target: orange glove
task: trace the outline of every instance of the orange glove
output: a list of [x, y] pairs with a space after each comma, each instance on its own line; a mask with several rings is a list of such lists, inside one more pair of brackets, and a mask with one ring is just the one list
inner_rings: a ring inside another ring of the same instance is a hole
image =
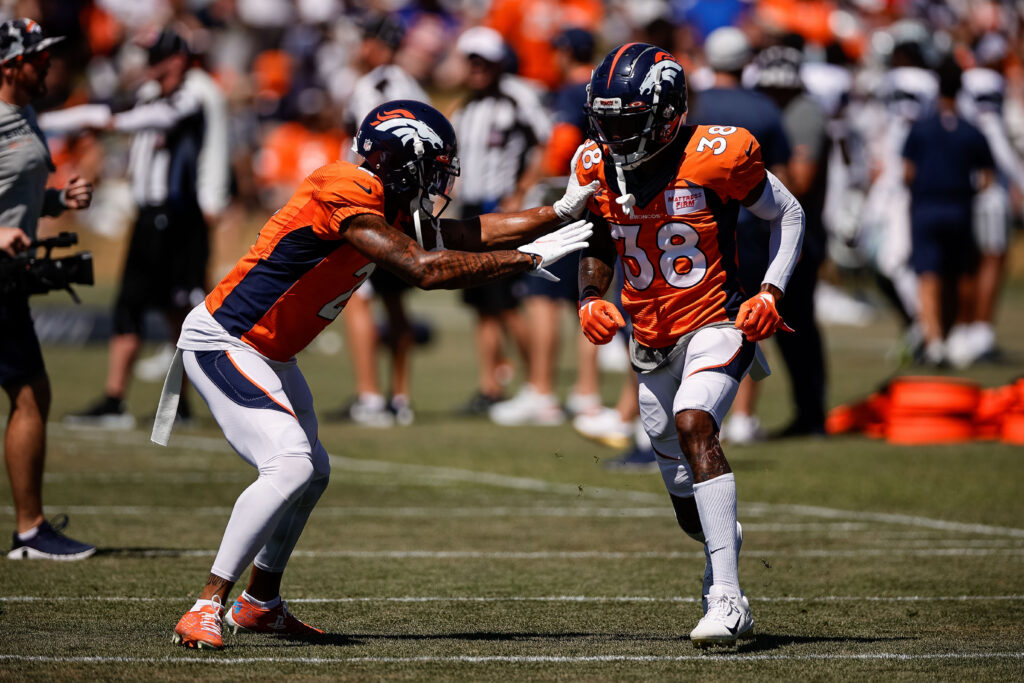
[[589, 297], [580, 302], [579, 315], [583, 332], [587, 339], [595, 344], [601, 345], [609, 343], [614, 337], [617, 331], [624, 326], [625, 322], [621, 314], [615, 306], [609, 302], [596, 297]]
[[735, 323], [735, 327], [741, 330], [748, 341], [755, 342], [767, 339], [780, 329], [789, 332], [794, 332], [782, 319], [776, 309], [775, 298], [770, 292], [763, 291], [741, 304]]

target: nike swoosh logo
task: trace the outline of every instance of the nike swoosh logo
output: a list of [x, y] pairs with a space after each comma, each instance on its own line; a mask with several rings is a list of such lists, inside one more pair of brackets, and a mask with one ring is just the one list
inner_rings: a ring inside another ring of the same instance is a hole
[[[367, 188], [356, 181], [353, 181], [355, 185], [361, 189], [366, 193], [369, 195], [372, 195], [372, 190], [368, 188]], [[749, 156], [749, 151], [748, 154]]]
[[753, 146], [753, 142], [751, 142], [747, 149], [745, 151], [747, 158], [751, 155], [752, 148]]
[[739, 629], [741, 618], [738, 614], [736, 620], [733, 626], [726, 626], [727, 629], [731, 634], [736, 635]]

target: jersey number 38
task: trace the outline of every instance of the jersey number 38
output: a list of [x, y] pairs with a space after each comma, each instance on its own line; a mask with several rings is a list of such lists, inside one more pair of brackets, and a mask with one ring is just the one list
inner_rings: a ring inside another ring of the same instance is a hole
[[[707, 269], [707, 257], [699, 248], [699, 234], [692, 226], [679, 222], [670, 222], [658, 229], [657, 236], [658, 254], [653, 257], [657, 259], [657, 266], [663, 278], [670, 286], [681, 289], [691, 288], [703, 280]], [[645, 290], [653, 283], [656, 273], [651, 258], [637, 243], [640, 225], [627, 225], [609, 224], [610, 232], [613, 239], [622, 241], [625, 278], [633, 289], [640, 291]]]

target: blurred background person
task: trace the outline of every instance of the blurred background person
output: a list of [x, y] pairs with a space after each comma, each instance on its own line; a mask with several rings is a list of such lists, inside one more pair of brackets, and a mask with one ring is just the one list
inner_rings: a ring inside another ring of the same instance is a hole
[[779, 304], [779, 312], [795, 332], [775, 336], [789, 375], [795, 416], [776, 436], [825, 435], [826, 371], [823, 342], [815, 314], [815, 295], [818, 284], [818, 273], [826, 255], [826, 235], [822, 219], [827, 185], [827, 166], [830, 152], [826, 116], [820, 105], [805, 93], [800, 74], [803, 59], [800, 50], [793, 47], [773, 46], [762, 51], [755, 60], [754, 67], [757, 90], [768, 96], [780, 108], [784, 129], [792, 148], [792, 155], [787, 166], [789, 188], [804, 209], [805, 229], [800, 259], [794, 269], [786, 295]]
[[[45, 140], [37, 124], [32, 101], [45, 95], [51, 47], [64, 37], [45, 37], [40, 25], [31, 19], [18, 19], [0, 23], [0, 253], [0, 258], [10, 258], [30, 248], [36, 238], [39, 216], [57, 216], [67, 209], [84, 209], [91, 204], [92, 185], [75, 174], [63, 190], [46, 188], [48, 175], [56, 170]], [[62, 535], [66, 520], [51, 523], [45, 519], [42, 501], [43, 476], [46, 452], [46, 425], [52, 394], [26, 292], [0, 290], [0, 382], [11, 404], [4, 434], [4, 456], [12, 495], [15, 523], [9, 559], [79, 560], [93, 555], [95, 547]]]
[[908, 355], [916, 361], [922, 358], [923, 345], [919, 320], [917, 279], [911, 264], [911, 238], [909, 196], [906, 185], [902, 182], [904, 169], [901, 153], [910, 127], [915, 121], [933, 111], [938, 90], [938, 80], [928, 64], [932, 54], [929, 34], [921, 23], [905, 20], [894, 24], [880, 34], [891, 48], [880, 58], [888, 64], [871, 84], [874, 103], [858, 122], [861, 137], [867, 142], [871, 179], [861, 218], [867, 233], [868, 249], [882, 293], [887, 296], [907, 325], [906, 344]]
[[[577, 330], [573, 332], [576, 361], [576, 381], [565, 401], [565, 410], [552, 407], [551, 396], [557, 404], [556, 385], [559, 353], [561, 346], [561, 316], [563, 309], [575, 311], [578, 303], [577, 260], [570, 258], [558, 263], [552, 273], [561, 279], [558, 283], [542, 278], [524, 279], [523, 315], [528, 347], [524, 386], [514, 398], [494, 404], [489, 411], [490, 418], [501, 425], [544, 424], [561, 421], [566, 410], [573, 415], [601, 412], [597, 349]], [[593, 67], [594, 37], [585, 29], [569, 28], [557, 35], [553, 41], [555, 60], [562, 85], [554, 95], [553, 126], [543, 153], [542, 167], [545, 180], [533, 187], [534, 203], [544, 203], [548, 196], [560, 196], [564, 189], [573, 155], [584, 139], [587, 123], [583, 110], [586, 100], [586, 90]]]
[[1016, 191], [1018, 197], [1024, 197], [1024, 163], [1010, 140], [1004, 116], [1005, 80], [1002, 72], [1008, 60], [1009, 41], [1002, 34], [988, 31], [979, 38], [972, 53], [974, 65], [963, 72], [957, 102], [958, 113], [982, 132], [991, 151], [997, 170], [995, 181], [976, 194], [973, 220], [975, 236], [980, 253], [973, 313], [968, 316], [964, 324], [954, 325], [948, 336], [947, 349], [950, 362], [960, 369], [979, 361], [997, 361], [1003, 359], [997, 344], [994, 324], [996, 308], [1006, 268], [1010, 233], [1011, 214], [1010, 191]]
[[[410, 397], [411, 355], [415, 342], [413, 327], [404, 302], [404, 294], [412, 287], [383, 268], [371, 274], [370, 280], [356, 291], [346, 308], [345, 325], [355, 383], [356, 397], [330, 416], [346, 418], [367, 426], [386, 427], [397, 422], [402, 425], [411, 424], [414, 418]], [[363, 37], [359, 47], [358, 64], [365, 72], [356, 82], [343, 116], [347, 133], [352, 138], [366, 114], [379, 105], [390, 100], [404, 99], [430, 103], [430, 98], [416, 80], [394, 61], [406, 35], [398, 15], [372, 15], [364, 20]], [[378, 376], [377, 352], [381, 344], [371, 302], [375, 294], [379, 296], [385, 310], [388, 337], [385, 345], [391, 361], [390, 396], [385, 399]], [[350, 149], [349, 160], [358, 160], [358, 154]]]
[[[136, 107], [109, 117], [107, 129], [133, 134], [129, 162], [133, 197], [138, 209], [127, 250], [120, 287], [114, 309], [114, 333], [110, 341], [107, 374], [102, 397], [82, 411], [65, 416], [65, 422], [121, 429], [134, 427], [135, 418], [126, 407], [125, 400], [141, 345], [145, 312], [152, 307], [163, 312], [172, 336], [176, 336], [186, 313], [205, 296], [207, 263], [209, 256], [209, 236], [199, 188], [204, 137], [211, 134], [226, 135], [226, 126], [216, 123], [212, 130], [207, 127], [204, 100], [210, 99], [210, 91], [198, 78], [188, 78], [192, 62], [189, 47], [183, 38], [172, 29], [162, 29], [146, 46], [148, 80], [138, 89]], [[179, 418], [191, 418], [187, 401], [179, 403]], [[219, 153], [209, 162], [227, 166], [227, 155]]]
[[946, 61], [940, 68], [937, 106], [934, 112], [921, 118], [910, 128], [903, 150], [906, 183], [910, 192], [911, 238], [911, 264], [917, 276], [919, 297], [918, 306], [924, 341], [924, 360], [928, 365], [941, 366], [948, 361], [945, 338], [954, 321], [962, 321], [973, 313], [975, 296], [973, 276], [976, 272], [980, 256], [972, 225], [972, 212], [975, 193], [984, 191], [993, 180], [994, 164], [988, 145], [980, 131], [957, 114], [955, 99], [960, 87], [961, 71], [953, 61]]
[[[521, 79], [506, 72], [506, 47], [500, 34], [490, 28], [479, 26], [466, 30], [459, 39], [455, 49], [469, 62], [465, 83], [468, 93], [451, 116], [459, 143], [462, 170], [456, 194], [461, 200], [461, 216], [467, 217], [498, 211], [516, 211], [522, 208], [525, 194], [543, 175], [543, 147], [550, 130], [550, 120], [537, 91]], [[511, 339], [524, 359], [528, 358], [529, 348], [524, 324], [518, 310], [524, 286], [520, 278], [508, 278], [490, 284], [463, 290], [463, 301], [474, 310], [476, 317], [476, 345], [479, 367], [477, 392], [463, 408], [465, 414], [485, 414], [502, 398], [502, 373], [506, 365], [504, 347], [506, 335]], [[537, 396], [536, 402], [544, 404], [533, 424], [559, 424], [564, 421], [564, 414], [555, 395]], [[520, 393], [532, 400], [535, 394], [527, 384]]]

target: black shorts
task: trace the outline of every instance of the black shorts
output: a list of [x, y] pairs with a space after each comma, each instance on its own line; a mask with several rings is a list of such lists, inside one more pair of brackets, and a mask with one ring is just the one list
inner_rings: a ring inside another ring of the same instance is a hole
[[974, 272], [978, 268], [979, 252], [974, 235], [969, 207], [962, 211], [938, 210], [927, 208], [911, 211], [911, 266], [916, 274], [931, 273], [943, 276], [957, 276]]
[[545, 269], [560, 278], [560, 282], [554, 282], [538, 276], [528, 276], [523, 278], [526, 289], [526, 296], [544, 296], [556, 301], [563, 300], [577, 304], [579, 297], [578, 280], [579, 258], [578, 254], [570, 254]]
[[370, 277], [370, 281], [373, 287], [374, 292], [381, 295], [394, 294], [401, 294], [414, 287], [384, 268], [379, 267], [374, 270]]
[[163, 207], [141, 208], [133, 228], [114, 313], [114, 332], [140, 334], [145, 309], [153, 308], [165, 311], [188, 311], [200, 302], [206, 291], [206, 269], [209, 256], [208, 229], [200, 212], [182, 212]]
[[520, 277], [508, 277], [486, 284], [462, 290], [462, 301], [475, 309], [479, 315], [493, 315], [516, 309], [524, 296], [526, 288], [522, 278], [527, 276]]
[[8, 387], [22, 384], [45, 372], [44, 364], [39, 341], [34, 329], [27, 297], [16, 295], [4, 296], [0, 294], [0, 386]]

